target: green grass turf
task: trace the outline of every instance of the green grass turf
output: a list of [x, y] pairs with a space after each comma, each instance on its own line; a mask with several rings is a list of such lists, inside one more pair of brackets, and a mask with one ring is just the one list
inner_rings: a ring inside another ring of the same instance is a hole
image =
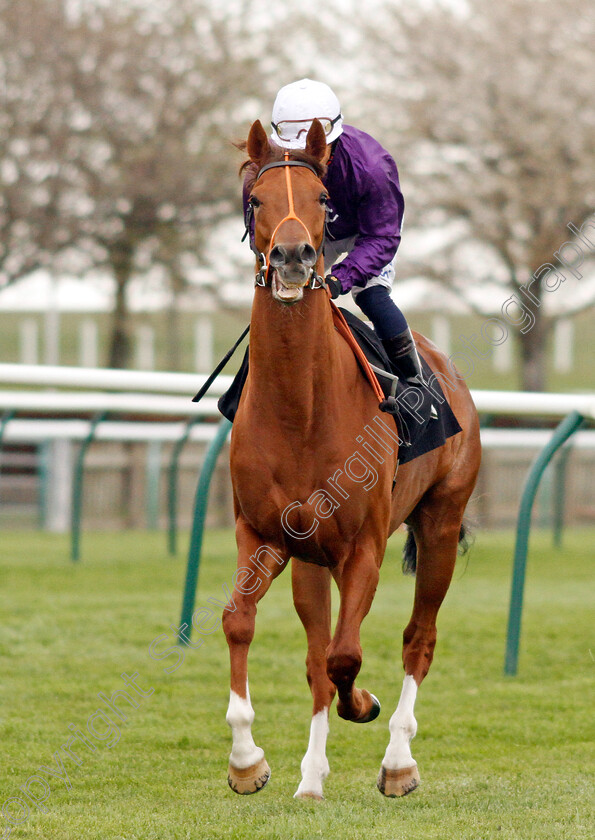
[[[595, 646], [592, 634], [593, 532], [568, 533], [562, 551], [553, 551], [549, 535], [537, 533], [531, 540], [519, 676], [505, 679], [502, 670], [513, 537], [479, 533], [469, 559], [461, 559], [439, 619], [439, 638], [434, 665], [420, 692], [416, 711], [419, 727], [412, 749], [422, 774], [422, 787], [403, 800], [387, 800], [376, 791], [375, 780], [388, 738], [387, 722], [396, 704], [401, 685], [400, 638], [411, 609], [413, 581], [399, 574], [400, 533], [391, 538], [375, 603], [363, 627], [364, 664], [357, 684], [376, 693], [384, 707], [378, 720], [360, 727], [340, 720], [332, 709], [328, 753], [331, 769], [322, 804], [293, 800], [308, 736], [310, 697], [305, 678], [305, 639], [291, 603], [289, 574], [281, 575], [261, 605], [250, 660], [251, 692], [256, 714], [254, 738], [264, 748], [273, 773], [268, 786], [256, 796], [238, 797], [225, 784], [230, 735], [225, 719], [228, 693], [228, 657], [221, 630], [206, 638], [201, 650], [189, 651], [173, 675], [163, 672], [177, 657], [156, 661], [149, 657], [148, 644], [178, 619], [185, 562], [167, 558], [162, 533], [84, 534], [81, 564], [70, 565], [66, 537], [26, 533], [3, 533], [0, 545], [0, 739], [1, 749], [0, 808], [40, 767], [53, 765], [52, 755], [67, 739], [69, 722], [81, 727], [102, 704], [96, 694], [124, 687], [119, 674], [138, 672], [140, 687], [155, 689], [121, 726], [120, 740], [110, 748], [97, 742], [96, 754], [79, 747], [80, 767], [65, 758], [72, 788], [43, 772], [51, 787], [46, 814], [33, 807], [27, 821], [12, 830], [11, 838], [134, 840], [201, 838], [288, 840], [316, 838], [435, 838], [573, 840], [593, 837], [593, 677]], [[197, 606], [204, 606], [208, 597], [220, 598], [235, 569], [233, 534], [217, 532], [206, 536]], [[16, 820], [21, 812], [14, 801], [5, 807]], [[0, 837], [9, 824], [0, 816]]]

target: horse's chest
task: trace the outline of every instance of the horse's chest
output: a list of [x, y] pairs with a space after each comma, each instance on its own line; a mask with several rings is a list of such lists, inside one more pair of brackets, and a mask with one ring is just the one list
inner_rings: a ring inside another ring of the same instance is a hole
[[351, 459], [345, 464], [330, 463], [320, 456], [301, 459], [289, 456], [271, 461], [262, 453], [247, 459], [245, 449], [234, 465], [234, 489], [243, 515], [263, 538], [286, 545], [293, 555], [325, 565], [331, 565], [330, 554], [335, 552], [337, 546], [351, 540], [360, 530], [372, 507], [378, 512], [380, 507], [378, 493], [382, 491], [387, 503], [390, 497], [386, 476], [381, 474], [364, 461]]
[[252, 459], [242, 459], [242, 465], [235, 468], [233, 481], [236, 494], [243, 505], [249, 504], [251, 508], [267, 510], [272, 507], [280, 512], [289, 504], [297, 499], [305, 500], [319, 487], [325, 483], [325, 476], [312, 469], [311, 465], [297, 459], [288, 453], [286, 457], [277, 458], [273, 461], [260, 454], [255, 453]]

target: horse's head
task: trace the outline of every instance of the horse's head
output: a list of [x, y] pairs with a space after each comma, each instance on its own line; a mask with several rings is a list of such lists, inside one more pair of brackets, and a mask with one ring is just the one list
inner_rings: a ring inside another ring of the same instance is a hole
[[252, 125], [248, 138], [246, 148], [256, 173], [249, 199], [254, 215], [254, 238], [257, 251], [263, 254], [269, 267], [266, 278], [275, 299], [286, 305], [293, 304], [302, 299], [304, 288], [317, 273], [313, 271], [319, 262], [322, 271], [322, 250], [326, 209], [328, 194], [320, 178], [324, 172], [322, 161], [327, 151], [325, 131], [315, 119], [308, 133], [305, 151], [293, 151], [288, 165], [289, 155], [271, 146], [262, 124], [258, 120]]

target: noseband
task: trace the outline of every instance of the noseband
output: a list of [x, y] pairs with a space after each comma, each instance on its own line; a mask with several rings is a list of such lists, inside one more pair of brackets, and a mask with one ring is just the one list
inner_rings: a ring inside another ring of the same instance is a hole
[[[290, 171], [290, 167], [302, 167], [311, 171], [318, 180], [319, 176], [314, 167], [305, 161], [293, 160], [289, 159], [288, 153], [286, 153], [283, 161], [275, 161], [267, 164], [260, 169], [255, 180], [255, 184], [265, 172], [274, 168], [283, 167], [285, 171], [289, 206], [289, 212], [278, 224], [272, 234], [268, 251], [269, 256], [274, 246], [275, 237], [280, 227], [287, 221], [297, 221], [305, 229], [309, 244], [313, 245], [310, 233], [306, 225], [295, 213], [293, 194]], [[264, 287], [270, 285], [271, 281], [269, 275], [269, 263], [264, 253], [258, 251], [251, 241], [251, 247], [258, 259], [261, 266], [255, 277], [255, 285]], [[316, 273], [315, 267], [312, 267], [309, 278], [303, 285], [313, 289], [326, 288], [325, 279]], [[246, 232], [244, 236], [250, 235], [250, 223], [253, 210], [251, 206], [246, 221]], [[316, 261], [318, 261], [324, 245], [324, 234], [321, 243], [316, 252]]]

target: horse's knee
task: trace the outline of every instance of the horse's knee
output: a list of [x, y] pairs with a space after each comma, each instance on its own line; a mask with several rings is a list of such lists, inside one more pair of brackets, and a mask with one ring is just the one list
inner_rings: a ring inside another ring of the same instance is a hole
[[348, 651], [342, 650], [330, 653], [327, 658], [327, 674], [331, 681], [337, 686], [346, 683], [348, 684], [353, 682], [357, 676], [361, 667], [362, 659], [361, 648]]
[[249, 607], [248, 605], [240, 606], [236, 601], [236, 610], [232, 612], [224, 608], [222, 619], [222, 627], [229, 645], [243, 644], [248, 645], [252, 642], [255, 628], [255, 616], [256, 612], [255, 607]]

